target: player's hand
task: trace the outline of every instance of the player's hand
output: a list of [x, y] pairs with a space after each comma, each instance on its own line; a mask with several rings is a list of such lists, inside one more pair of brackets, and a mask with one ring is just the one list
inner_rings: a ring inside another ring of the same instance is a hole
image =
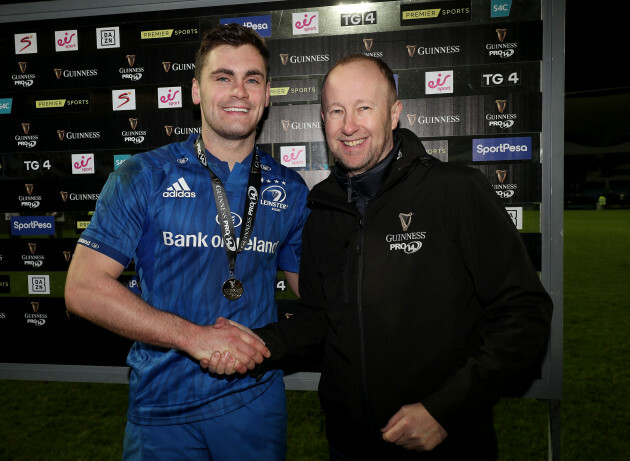
[[[203, 358], [199, 361], [201, 367], [213, 373], [230, 375], [236, 372], [243, 374], [254, 368], [256, 364], [260, 363], [263, 360], [258, 361], [259, 357], [256, 356], [254, 362], [249, 361], [245, 363], [240, 360], [228, 350], [215, 350], [209, 358]], [[216, 321], [213, 327], [216, 330], [224, 329], [226, 327], [236, 328], [245, 334], [256, 339], [258, 342], [264, 346], [264, 342], [248, 328], [238, 323], [219, 316]], [[266, 347], [262, 353], [263, 357], [269, 357], [270, 354]]]
[[387, 442], [394, 443], [410, 450], [423, 451], [428, 451], [432, 450], [446, 438], [448, 434], [444, 429], [429, 413], [421, 403], [403, 406], [389, 421], [387, 425], [381, 429], [383, 438]]
[[[252, 369], [271, 354], [260, 338], [249, 332], [244, 327], [240, 328], [232, 324], [225, 322], [217, 326], [209, 325], [201, 327], [203, 334], [197, 336], [194, 348], [196, 352], [190, 354], [199, 360], [202, 368], [208, 368], [209, 371], [223, 374], [244, 373]], [[215, 364], [214, 370], [210, 365]]]
[[224, 317], [218, 317], [215, 322], [214, 327], [216, 329], [222, 328], [227, 325], [234, 326], [249, 334], [260, 340], [264, 345], [264, 341], [250, 329], [239, 323]]

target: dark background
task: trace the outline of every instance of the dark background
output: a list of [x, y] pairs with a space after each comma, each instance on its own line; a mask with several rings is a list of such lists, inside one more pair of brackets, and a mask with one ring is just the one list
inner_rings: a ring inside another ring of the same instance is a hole
[[607, 196], [607, 208], [623, 207], [630, 208], [630, 78], [624, 66], [630, 43], [627, 31], [628, 23], [615, 7], [607, 8], [603, 5], [588, 6], [586, 2], [566, 1], [565, 50], [565, 207], [570, 208], [594, 208], [598, 195]]

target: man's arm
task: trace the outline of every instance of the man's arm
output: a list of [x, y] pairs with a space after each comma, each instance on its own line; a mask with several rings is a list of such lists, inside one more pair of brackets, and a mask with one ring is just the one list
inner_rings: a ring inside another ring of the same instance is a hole
[[154, 308], [135, 295], [117, 281], [124, 268], [121, 264], [105, 255], [79, 244], [76, 248], [68, 273], [65, 289], [65, 297], [68, 310], [98, 325], [130, 339], [165, 348], [173, 348], [185, 352], [195, 359], [199, 360], [209, 357], [213, 351], [227, 352], [242, 365], [237, 367], [237, 371], [244, 372], [262, 362], [263, 358], [269, 356], [269, 351], [259, 339], [234, 326], [216, 329], [209, 325], [198, 325], [173, 314]]
[[289, 286], [293, 292], [298, 298], [300, 297], [299, 290], [299, 274], [294, 272], [284, 271], [283, 271], [285, 275], [287, 282]]
[[553, 307], [551, 299], [543, 287], [518, 232], [483, 174], [476, 170], [464, 181], [460, 181], [451, 190], [462, 204], [454, 218], [463, 259], [475, 286], [475, 294], [482, 307], [478, 344], [469, 348], [466, 360], [459, 369], [454, 371], [435, 392], [422, 398], [421, 402], [428, 412], [448, 431], [451, 423], [457, 420], [462, 412], [472, 413], [494, 403], [508, 393], [523, 392], [532, 379], [533, 368], [544, 352], [549, 334]]

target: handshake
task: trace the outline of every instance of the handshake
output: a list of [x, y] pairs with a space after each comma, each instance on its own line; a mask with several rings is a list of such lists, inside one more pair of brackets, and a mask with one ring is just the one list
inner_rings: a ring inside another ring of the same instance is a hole
[[[191, 354], [199, 360], [200, 366], [212, 373], [230, 375], [237, 373], [244, 374], [253, 369], [271, 355], [263, 340], [248, 328], [238, 323], [220, 316], [214, 324], [202, 328], [213, 328], [211, 333], [213, 340], [206, 344], [205, 353]], [[209, 357], [207, 351], [213, 351]]]

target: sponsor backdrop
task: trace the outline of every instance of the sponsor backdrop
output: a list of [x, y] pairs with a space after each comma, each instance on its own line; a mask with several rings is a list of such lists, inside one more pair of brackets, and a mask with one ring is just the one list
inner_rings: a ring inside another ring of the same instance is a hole
[[[400, 125], [420, 135], [429, 153], [443, 161], [461, 163], [482, 171], [495, 189], [522, 234], [535, 264], [540, 269], [541, 238], [538, 212], [541, 199], [542, 64], [543, 26], [540, 0], [448, 0], [442, 1], [395, 1], [334, 5], [330, 2], [280, 2], [64, 19], [5, 24], [0, 35], [0, 188], [2, 219], [0, 229], [0, 362], [124, 366], [129, 343], [66, 312], [63, 297], [65, 275], [77, 240], [87, 225], [107, 176], [133, 154], [182, 140], [199, 131], [200, 116], [190, 97], [196, 47], [202, 31], [220, 23], [238, 22], [261, 33], [270, 47], [271, 106], [260, 128], [258, 144], [280, 162], [299, 171], [310, 186], [327, 176], [330, 166], [320, 115], [320, 86], [324, 75], [335, 60], [352, 52], [380, 57], [394, 69], [403, 110]], [[135, 292], [141, 290], [131, 266], [120, 280]], [[279, 279], [278, 290], [287, 289]]]

